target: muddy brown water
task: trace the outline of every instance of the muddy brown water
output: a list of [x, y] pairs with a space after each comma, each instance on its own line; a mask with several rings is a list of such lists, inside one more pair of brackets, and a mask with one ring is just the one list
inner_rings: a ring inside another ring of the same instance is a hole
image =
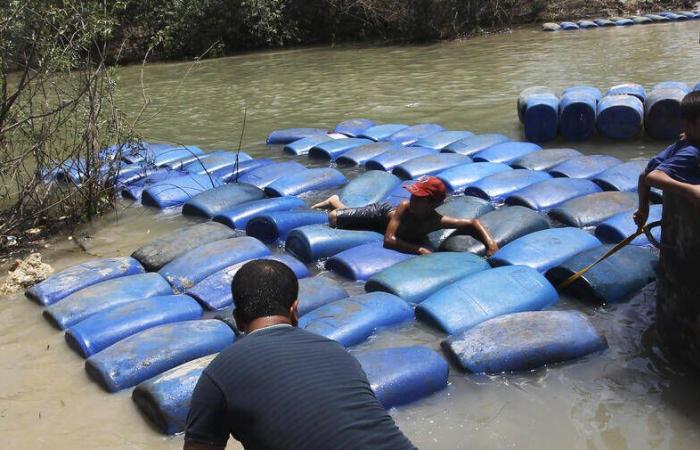
[[[297, 126], [331, 126], [346, 118], [365, 117], [384, 122], [437, 122], [450, 129], [504, 133], [516, 139], [522, 135], [515, 113], [515, 98], [521, 89], [541, 83], [559, 89], [578, 83], [592, 84], [603, 89], [618, 82], [635, 81], [649, 86], [663, 80], [700, 81], [700, 22], [681, 23], [547, 34], [533, 28], [466, 41], [403, 47], [335, 47], [259, 53], [201, 62], [184, 78], [189, 64], [152, 64], [144, 71], [146, 93], [153, 102], [143, 127], [144, 138], [197, 145], [207, 150], [238, 148], [244, 107], [248, 112], [242, 147], [254, 155], [285, 159], [279, 150], [261, 146], [269, 130]], [[655, 344], [653, 328], [653, 297], [649, 292], [626, 303], [605, 308], [565, 299], [556, 307], [582, 309], [608, 337], [610, 350], [575, 362], [526, 373], [494, 376], [465, 375], [452, 366], [448, 388], [426, 399], [391, 411], [402, 430], [421, 448], [618, 449], [691, 449], [700, 447], [700, 383], [697, 375], [670, 366]], [[182, 447], [182, 437], [163, 437], [138, 414], [128, 391], [109, 395], [88, 379], [81, 358], [68, 349], [61, 334], [44, 321], [39, 307], [18, 295], [0, 299], [0, 430], [4, 448], [38, 449], [45, 448], [173, 449]], [[80, 229], [74, 240], [54, 239], [44, 253], [44, 259], [59, 269], [96, 257], [127, 255], [149, 240], [197, 220], [180, 216], [178, 211], [161, 212], [123, 202], [120, 210]], [[439, 350], [441, 333], [416, 323], [381, 332], [357, 349], [420, 344]], [[641, 138], [630, 142], [593, 141], [581, 144], [549, 143], [547, 147], [568, 146], [590, 153], [607, 153], [623, 158], [651, 156], [665, 144]], [[139, 66], [120, 69], [121, 103], [127, 111], [137, 111], [141, 96]], [[361, 285], [346, 282], [349, 292], [362, 292]], [[326, 194], [317, 192], [309, 201]], [[87, 252], [74, 244], [78, 239]]]

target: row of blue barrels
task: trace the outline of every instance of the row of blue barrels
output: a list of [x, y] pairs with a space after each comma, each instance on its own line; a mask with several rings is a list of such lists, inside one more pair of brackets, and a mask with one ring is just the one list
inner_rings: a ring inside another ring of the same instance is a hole
[[559, 23], [554, 23], [550, 22], [542, 24], [542, 30], [547, 32], [568, 31], [583, 29], [592, 29], [606, 27], [641, 25], [670, 22], [675, 21], [683, 21], [700, 19], [700, 11], [684, 11], [674, 12], [666, 11], [655, 14], [638, 15], [627, 17], [621, 17], [599, 18], [592, 20], [580, 20], [576, 22], [566, 21]]
[[553, 140], [559, 135], [567, 140], [578, 141], [590, 139], [596, 131], [602, 136], [613, 139], [630, 139], [639, 135], [643, 127], [648, 137], [661, 140], [669, 140], [677, 138], [680, 134], [681, 120], [680, 104], [684, 97], [693, 90], [700, 90], [700, 82], [693, 88], [682, 82], [671, 81], [655, 84], [649, 94], [643, 86], [635, 83], [625, 83], [613, 86], [603, 95], [599, 89], [592, 86], [576, 86], [565, 89], [559, 97], [549, 87], [537, 86], [526, 89], [519, 96], [517, 102], [517, 114], [524, 128], [524, 134], [529, 141], [540, 142]]

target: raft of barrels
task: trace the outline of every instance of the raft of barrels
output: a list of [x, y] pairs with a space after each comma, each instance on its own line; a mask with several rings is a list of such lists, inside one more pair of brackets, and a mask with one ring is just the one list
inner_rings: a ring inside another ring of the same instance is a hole
[[[409, 403], [445, 388], [450, 367], [473, 373], [496, 373], [529, 370], [603, 351], [608, 344], [585, 312], [588, 305], [611, 304], [627, 300], [655, 278], [657, 254], [643, 235], [560, 293], [556, 288], [560, 282], [598, 258], [635, 229], [631, 215], [636, 206], [636, 179], [646, 160], [623, 161], [607, 155], [583, 155], [574, 149], [548, 149], [495, 134], [476, 135], [466, 130], [446, 130], [438, 124], [378, 124], [366, 119], [351, 119], [331, 129], [311, 128], [277, 130], [268, 136], [270, 150], [334, 162], [338, 167], [307, 168], [299, 162], [253, 158], [241, 152], [200, 152], [195, 148], [143, 143], [120, 154], [125, 163], [118, 178], [126, 196], [139, 197], [145, 206], [180, 209], [182, 214], [201, 218], [201, 222], [155, 239], [125, 257], [98, 259], [65, 269], [26, 291], [27, 296], [41, 306], [48, 322], [64, 332], [68, 346], [85, 359], [85, 369], [92, 379], [110, 393], [133, 388], [132, 400], [161, 432], [171, 434], [183, 431], [191, 396], [198, 377], [217, 353], [241, 337], [230, 319], [235, 306], [230, 287], [235, 272], [247, 261], [266, 257], [286, 263], [300, 279], [300, 327], [342, 343], [361, 362], [380, 401], [388, 408]], [[409, 196], [403, 186], [424, 175], [439, 176], [453, 194], [437, 211], [461, 218], [479, 218], [501, 248], [487, 259], [484, 246], [470, 234], [448, 229], [432, 232], [425, 242], [437, 251], [419, 257], [384, 248], [382, 235], [373, 231], [332, 229], [327, 224], [327, 213], [308, 209], [311, 198], [336, 192], [349, 207], [383, 201], [397, 204]], [[420, 346], [368, 350], [352, 348], [388, 328], [415, 327], [418, 320], [444, 333], [443, 352]], [[552, 309], [562, 294], [582, 301], [581, 311]], [[341, 171], [347, 165], [367, 168], [349, 182]], [[365, 293], [351, 296], [346, 290], [349, 282], [364, 286]], [[661, 215], [661, 205], [653, 206], [650, 221]], [[181, 160], [164, 156], [184, 149]], [[315, 274], [320, 262], [326, 270]]]
[[629, 17], [619, 17], [599, 18], [592, 20], [566, 21], [559, 23], [548, 22], [542, 25], [542, 30], [546, 32], [569, 31], [584, 29], [592, 29], [608, 27], [623, 27], [635, 25], [646, 25], [650, 24], [680, 21], [695, 20], [700, 19], [700, 11], [681, 11], [677, 12], [666, 11], [656, 14], [647, 14], [642, 16], [638, 15]]
[[680, 134], [681, 120], [680, 104], [684, 97], [693, 90], [700, 90], [700, 82], [693, 89], [685, 83], [676, 81], [667, 81], [655, 84], [649, 92], [642, 85], [634, 83], [624, 83], [610, 87], [604, 95], [597, 87], [584, 85], [570, 87], [562, 91], [559, 96], [550, 88], [543, 86], [535, 86], [524, 90], [519, 96], [517, 102], [517, 112], [527, 139], [533, 142], [544, 142], [552, 140], [559, 136], [568, 141], [581, 141], [591, 139], [596, 133], [603, 137], [618, 140], [631, 139], [640, 135], [643, 129], [647, 137], [659, 140], [676, 140]]

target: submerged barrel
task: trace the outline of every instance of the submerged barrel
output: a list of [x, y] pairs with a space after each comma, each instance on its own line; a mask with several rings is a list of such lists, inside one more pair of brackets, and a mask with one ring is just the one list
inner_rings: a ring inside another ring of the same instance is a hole
[[611, 27], [615, 26], [615, 23], [610, 20], [603, 18], [599, 18], [594, 20], [594, 24], [595, 23], [600, 27]]
[[[628, 210], [617, 214], [606, 220], [596, 227], [595, 232], [595, 236], [603, 242], [616, 243], [620, 242], [637, 231], [637, 226], [634, 221], [632, 215]], [[662, 205], [652, 205], [649, 209], [649, 214], [647, 223], [655, 222], [661, 220], [663, 209]], [[629, 244], [639, 246], [650, 246], [651, 244], [646, 235], [642, 234], [631, 241]], [[658, 242], [660, 242], [661, 236], [661, 226], [650, 229], [652, 236]]]
[[493, 163], [483, 162], [481, 163], [468, 163], [453, 167], [436, 174], [436, 177], [441, 179], [450, 193], [459, 192], [463, 191], [465, 187], [474, 183], [488, 176], [498, 173], [512, 170], [510, 166], [500, 163]]
[[353, 353], [360, 363], [377, 398], [386, 409], [413, 402], [440, 390], [447, 386], [449, 371], [448, 363], [436, 352], [427, 348], [419, 346], [378, 349]]
[[423, 255], [409, 259], [394, 265], [374, 275], [367, 281], [365, 288], [366, 292], [384, 291], [398, 296], [410, 303], [419, 303], [433, 293], [445, 286], [470, 274], [488, 269], [489, 265], [483, 258], [467, 253], [442, 252]]
[[346, 120], [337, 124], [333, 131], [337, 133], [343, 134], [350, 137], [356, 137], [366, 130], [375, 125], [375, 122], [371, 120], [363, 118], [356, 118], [352, 119]]
[[651, 19], [653, 23], [660, 22], [666, 22], [670, 21], [670, 19], [666, 17], [660, 15], [652, 14], [648, 14], [644, 17], [647, 17]]
[[[520, 237], [531, 233], [549, 228], [549, 223], [544, 216], [522, 206], [513, 206], [498, 209], [480, 216], [479, 221], [499, 247], [503, 246]], [[477, 237], [473, 231], [467, 232], [457, 231], [445, 240], [439, 247], [440, 251], [470, 252], [479, 255], [485, 255], [487, 248]]]
[[278, 179], [291, 173], [296, 173], [305, 171], [306, 167], [299, 163], [294, 161], [288, 161], [284, 162], [270, 164], [251, 171], [239, 177], [238, 182], [244, 184], [249, 184], [257, 187], [263, 189]]
[[191, 297], [183, 295], [168, 295], [145, 298], [107, 309], [91, 316], [68, 329], [65, 334], [65, 339], [69, 346], [81, 356], [86, 358], [135, 333], [163, 324], [198, 319], [203, 315], [202, 307]]
[[597, 103], [602, 97], [602, 92], [597, 88], [593, 86], [589, 85], [576, 85], [564, 89], [562, 92], [562, 97], [566, 95], [573, 94], [583, 94], [588, 95], [594, 98]]
[[144, 298], [155, 296], [172, 294], [172, 289], [165, 279], [157, 273], [144, 273], [117, 278], [92, 285], [74, 293], [55, 304], [47, 307], [43, 313], [44, 317], [53, 325], [62, 330], [70, 327], [84, 320], [92, 315], [113, 307]]
[[328, 223], [328, 213], [324, 211], [306, 210], [301, 210], [297, 211], [279, 211], [267, 213], [253, 217], [249, 220], [246, 226], [246, 234], [268, 244], [281, 240], [285, 240], [291, 230], [308, 225]]
[[527, 102], [530, 96], [535, 95], [555, 95], [554, 91], [548, 87], [544, 86], [533, 86], [523, 90], [518, 96], [516, 105], [519, 119], [521, 123], [524, 123], [525, 113], [527, 106]]
[[524, 116], [524, 133], [527, 140], [535, 142], [544, 142], [552, 140], [556, 137], [558, 129], [558, 123], [559, 117], [558, 113], [559, 107], [559, 100], [554, 94], [538, 94], [529, 96], [527, 101]]
[[396, 188], [401, 182], [395, 175], [382, 171], [370, 170], [351, 180], [338, 194], [341, 201], [347, 207], [352, 208], [364, 206], [384, 200], [392, 190]]
[[653, 86], [652, 91], [667, 89], [677, 89], [682, 91], [686, 94], [690, 93], [692, 90], [686, 83], [677, 81], [665, 81], [656, 84]]
[[566, 21], [567, 22], [562, 22], [559, 24], [562, 30], [568, 31], [577, 30], [581, 27], [575, 23]]
[[313, 147], [323, 143], [334, 141], [337, 138], [330, 135], [322, 134], [318, 134], [290, 142], [283, 147], [284, 152], [297, 156], [308, 154]]
[[300, 139], [314, 135], [326, 135], [328, 131], [318, 128], [290, 128], [286, 129], [276, 130], [269, 134], [266, 141], [268, 145], [282, 145], [299, 140]]
[[292, 230], [289, 234], [286, 240], [285, 249], [303, 261], [308, 262], [332, 256], [344, 250], [364, 244], [372, 242], [383, 242], [383, 235], [372, 231], [334, 229], [324, 225], [308, 225]]
[[626, 95], [633, 96], [637, 98], [642, 102], [644, 102], [647, 94], [645, 89], [642, 85], [635, 83], [623, 83], [612, 86], [606, 93], [604, 97], [622, 95]]
[[405, 162], [421, 157], [436, 154], [437, 150], [419, 147], [402, 147], [397, 149], [387, 151], [366, 161], [365, 166], [368, 170], [374, 170], [391, 171], [396, 167]]
[[595, 130], [597, 103], [598, 100], [593, 96], [583, 92], [571, 92], [563, 95], [560, 100], [559, 107], [559, 131], [564, 139], [576, 141], [586, 140], [591, 138]]
[[401, 144], [393, 142], [372, 142], [374, 143], [358, 146], [344, 153], [336, 159], [336, 163], [347, 165], [364, 165], [369, 160], [386, 152], [399, 149], [403, 147]]
[[372, 140], [364, 138], [347, 138], [343, 139], [339, 139], [328, 141], [318, 144], [311, 148], [308, 154], [310, 157], [315, 158], [327, 159], [333, 161], [346, 152], [360, 146], [369, 144], [373, 142]]
[[542, 30], [548, 32], [554, 32], [562, 30], [560, 25], [556, 23], [548, 22], [549, 23], [544, 23], [542, 26]]
[[176, 230], [166, 235], [149, 242], [133, 252], [131, 256], [140, 262], [147, 271], [156, 271], [169, 262], [185, 253], [194, 249], [202, 245], [228, 238], [234, 237], [235, 234], [233, 230], [221, 224], [212, 222], [207, 222]]
[[269, 184], [265, 189], [265, 193], [269, 196], [274, 197], [299, 195], [310, 191], [334, 188], [344, 184], [348, 181], [344, 175], [337, 170], [332, 168], [315, 168], [296, 173], [292, 173], [282, 177]]
[[644, 125], [646, 133], [654, 139], [667, 140], [677, 139], [681, 131], [681, 103], [687, 92], [677, 88], [654, 89], [647, 98], [644, 105], [645, 111]]
[[198, 194], [212, 189], [221, 186], [222, 182], [217, 178], [207, 175], [183, 175], [160, 181], [155, 183], [143, 191], [141, 198], [142, 205], [153, 206], [163, 209], [171, 207], [180, 206], [188, 200]]
[[412, 159], [397, 166], [393, 169], [393, 173], [400, 178], [404, 180], [416, 179], [423, 176], [432, 175], [447, 169], [453, 167], [471, 162], [471, 158], [460, 154], [450, 153], [438, 153], [436, 154], [428, 155]]
[[635, 25], [635, 22], [632, 20], [627, 18], [623, 18], [615, 21], [616, 26], [630, 26]]
[[494, 202], [502, 202], [511, 194], [530, 185], [543, 181], [552, 177], [548, 173], [539, 171], [533, 171], [522, 169], [514, 169], [514, 170], [497, 173], [477, 181], [468, 186], [464, 191], [465, 195], [469, 195], [479, 197]]
[[226, 210], [250, 201], [262, 199], [266, 196], [260, 188], [250, 185], [242, 183], [230, 183], [199, 194], [184, 203], [182, 210], [182, 214], [202, 217], [209, 219], [218, 214]]
[[598, 26], [595, 22], [588, 20], [581, 20], [577, 22], [577, 25], [582, 29], [598, 28]]
[[641, 129], [644, 112], [644, 107], [641, 101], [637, 98], [631, 95], [610, 95], [603, 98], [598, 104], [596, 120], [596, 126], [599, 133], [604, 136], [613, 139], [629, 139], [638, 135]]
[[348, 294], [342, 286], [338, 282], [326, 277], [318, 275], [318, 276], [301, 279], [299, 280], [298, 309], [298, 313], [300, 317], [325, 305], [348, 297]]
[[391, 249], [385, 248], [381, 242], [376, 242], [362, 245], [343, 251], [328, 259], [325, 264], [325, 268], [338, 274], [346, 278], [357, 281], [365, 281], [373, 275], [400, 262], [415, 256], [415, 255], [403, 253]]
[[520, 265], [530, 267], [542, 273], [563, 262], [574, 255], [601, 245], [600, 241], [590, 234], [577, 228], [565, 227], [567, 228], [553, 228], [540, 231], [519, 238], [503, 247], [491, 257], [490, 262], [492, 266]]
[[573, 360], [607, 348], [607, 341], [583, 313], [576, 311], [533, 311], [510, 314], [491, 319], [442, 342], [442, 347], [464, 370], [474, 373], [498, 374], [496, 373], [532, 370], [550, 364]]
[[474, 162], [486, 162], [510, 164], [513, 161], [528, 154], [542, 150], [542, 147], [536, 144], [528, 142], [513, 142], [511, 141], [498, 144], [477, 153], [472, 156]]
[[[652, 249], [635, 246], [626, 246], [594, 266], [583, 275], [562, 291], [577, 299], [586, 301], [606, 304], [619, 302], [625, 300], [651, 282], [656, 279], [655, 270], [658, 259], [657, 253]], [[613, 245], [604, 245], [580, 253], [570, 258], [547, 272], [547, 278], [556, 286], [563, 282], [576, 273], [592, 264], [612, 249]]]
[[484, 134], [476, 135], [461, 139], [448, 145], [441, 150], [443, 152], [464, 154], [466, 156], [470, 156], [478, 152], [500, 143], [506, 142], [511, 140], [507, 136], [500, 134], [493, 133], [491, 134]]
[[412, 146], [430, 148], [440, 151], [447, 146], [457, 141], [474, 135], [474, 133], [467, 131], [441, 131], [419, 140], [410, 145]]
[[229, 266], [249, 259], [266, 256], [270, 253], [269, 249], [261, 242], [254, 238], [247, 236], [222, 240], [203, 245], [180, 256], [164, 266], [158, 272], [170, 283], [177, 292], [183, 292], [213, 273]]
[[554, 219], [564, 224], [581, 228], [586, 227], [594, 226], [615, 215], [627, 211], [631, 212], [636, 208], [638, 203], [637, 197], [634, 193], [611, 191], [605, 192], [593, 193], [572, 199], [552, 209], [548, 214]]
[[376, 125], [365, 130], [355, 137], [370, 139], [374, 141], [386, 140], [386, 138], [404, 129], [408, 128], [408, 125], [402, 124], [397, 124], [394, 123], [390, 124], [384, 124]]
[[374, 292], [350, 297], [327, 304], [299, 318], [299, 327], [305, 330], [336, 341], [346, 347], [361, 343], [380, 328], [395, 326], [413, 320], [413, 308], [402, 299], [394, 295], [383, 292]]
[[607, 155], [586, 155], [584, 156], [574, 157], [554, 166], [549, 169], [549, 173], [555, 177], [580, 178], [592, 178], [600, 174], [606, 170], [622, 163], [620, 159]]
[[568, 148], [557, 148], [553, 149], [548, 149], [527, 154], [509, 163], [515, 169], [541, 170], [545, 171], [556, 165], [568, 160], [582, 155], [579, 151]]
[[239, 153], [230, 151], [219, 151], [207, 154], [207, 158], [200, 158], [183, 166], [182, 169], [187, 172], [199, 175], [214, 174], [225, 170], [242, 162], [251, 160], [250, 156], [242, 152]]
[[584, 179], [560, 178], [552, 178], [529, 186], [507, 197], [505, 201], [506, 205], [517, 205], [524, 206], [539, 211], [546, 211], [568, 200], [585, 195], [601, 191], [600, 187], [592, 181]]
[[637, 190], [638, 180], [639, 176], [646, 168], [649, 160], [643, 159], [633, 160], [617, 165], [611, 167], [590, 179], [607, 191], [617, 191], [632, 192]]
[[235, 340], [235, 334], [227, 324], [219, 320], [194, 320], [161, 325], [138, 333], [120, 341], [87, 359], [85, 365], [86, 372], [107, 391], [116, 392], [136, 385], [167, 370], [194, 359], [221, 351]]
[[263, 159], [255, 159], [239, 162], [238, 164], [231, 166], [227, 166], [210, 172], [211, 175], [217, 177], [226, 183], [231, 182], [238, 182], [239, 178], [245, 174], [261, 167], [268, 165], [273, 164], [274, 160], [262, 158]]
[[442, 126], [432, 123], [425, 123], [407, 127], [407, 128], [402, 129], [391, 135], [386, 137], [384, 140], [401, 143], [403, 145], [410, 145], [421, 139], [428, 137], [444, 130]]
[[143, 191], [154, 184], [170, 179], [174, 179], [188, 174], [181, 171], [175, 171], [168, 169], [159, 169], [150, 173], [146, 177], [142, 178], [123, 187], [122, 188], [120, 193], [123, 198], [129, 199], [137, 201], [141, 200]]
[[292, 270], [298, 278], [303, 278], [309, 276], [308, 268], [301, 262], [290, 255], [283, 254], [277, 255], [266, 256], [259, 258], [257, 257], [239, 262], [211, 274], [186, 291], [187, 294], [194, 298], [203, 306], [209, 310], [219, 310], [227, 307], [233, 304], [232, 287], [232, 282], [235, 275], [242, 266], [255, 259], [262, 259], [278, 261], [284, 264]]
[[634, 16], [629, 18], [636, 24], [643, 24], [641, 25], [653, 23], [652, 19], [648, 17], [642, 16]]
[[233, 229], [245, 230], [248, 221], [254, 217], [270, 212], [281, 211], [287, 211], [296, 209], [300, 209], [306, 207], [304, 201], [296, 197], [277, 197], [275, 198], [268, 198], [250, 201], [241, 204], [232, 208], [226, 209], [213, 217], [213, 221], [223, 224]]
[[[474, 219], [494, 210], [494, 207], [487, 201], [476, 197], [464, 196], [454, 196], [449, 198], [435, 210], [437, 213], [443, 216], [447, 216], [460, 219]], [[424, 241], [431, 249], [438, 249], [445, 240], [458, 230], [446, 228], [448, 229], [439, 229], [429, 233], [426, 237]]]
[[117, 257], [89, 261], [72, 266], [52, 275], [28, 289], [25, 294], [28, 298], [44, 306], [51, 305], [80, 290], [98, 283], [121, 277], [143, 273], [144, 269], [137, 259], [129, 257]]
[[416, 308], [416, 318], [435, 326], [448, 334], [453, 334], [473, 327], [487, 320], [503, 315], [519, 312], [540, 310], [555, 304], [559, 299], [557, 292], [545, 278], [535, 270], [525, 266], [508, 266], [483, 271], [463, 278], [431, 295]]

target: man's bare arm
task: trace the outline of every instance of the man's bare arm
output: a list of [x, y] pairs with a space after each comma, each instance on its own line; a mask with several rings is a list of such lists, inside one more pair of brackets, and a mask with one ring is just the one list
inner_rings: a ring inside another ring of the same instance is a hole
[[674, 179], [663, 171], [658, 170], [654, 170], [647, 174], [645, 180], [648, 185], [661, 189], [664, 191], [673, 193], [684, 196], [700, 207], [700, 186], [681, 182]]
[[490, 256], [497, 251], [499, 247], [490, 234], [483, 226], [478, 219], [460, 219], [447, 216], [443, 216], [441, 220], [441, 225], [445, 228], [465, 229], [472, 228], [476, 231], [480, 241], [487, 247], [487, 256]]
[[639, 228], [645, 225], [648, 218], [649, 210], [649, 203], [650, 187], [646, 180], [647, 173], [643, 173], [639, 175], [638, 186], [638, 208], [633, 215], [633, 219]]

